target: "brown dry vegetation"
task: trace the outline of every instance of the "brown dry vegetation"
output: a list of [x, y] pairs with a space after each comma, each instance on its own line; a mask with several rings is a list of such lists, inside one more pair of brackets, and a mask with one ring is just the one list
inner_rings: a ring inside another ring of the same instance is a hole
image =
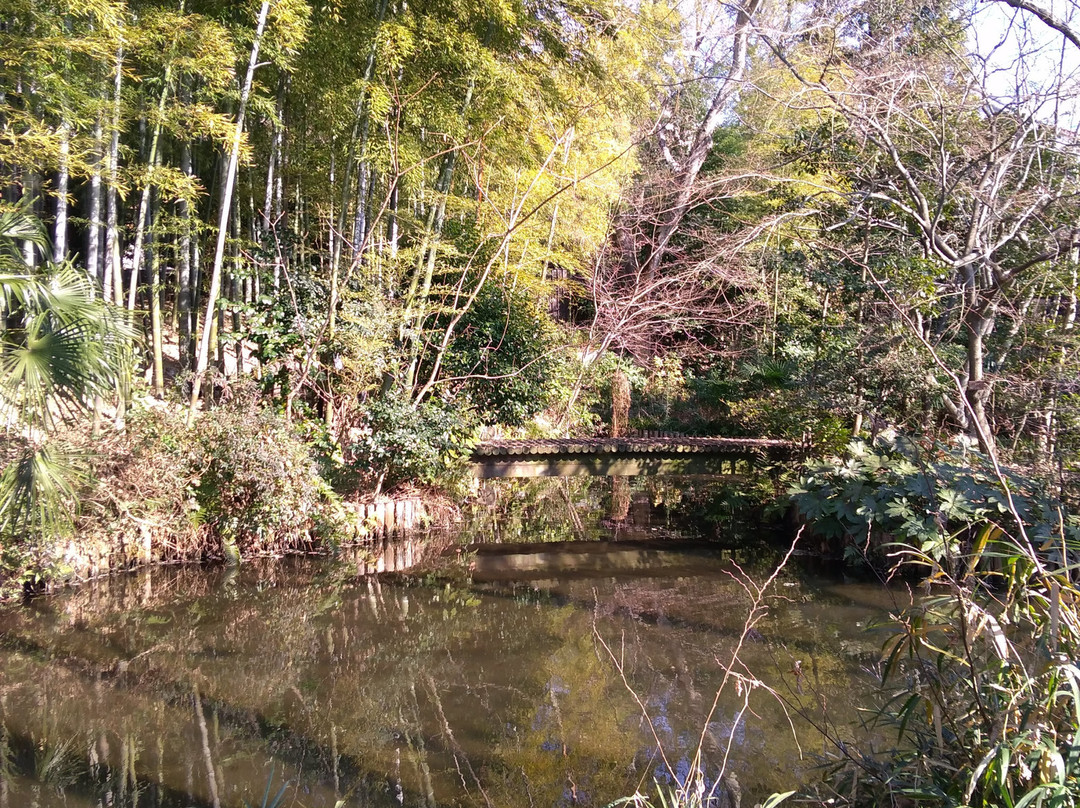
[[[70, 535], [51, 546], [39, 548], [33, 562], [45, 561], [43, 576], [78, 580], [141, 564], [200, 561], [236, 556], [250, 557], [322, 550], [356, 537], [338, 497], [330, 488], [302, 440], [285, 420], [250, 397], [238, 396], [189, 428], [180, 409], [162, 405], [134, 410], [122, 431], [107, 427], [95, 436], [88, 425], [72, 428], [59, 438], [73, 457], [81, 457], [87, 472], [80, 488], [78, 510], [72, 514]], [[15, 584], [21, 571], [15, 571], [6, 583]]]

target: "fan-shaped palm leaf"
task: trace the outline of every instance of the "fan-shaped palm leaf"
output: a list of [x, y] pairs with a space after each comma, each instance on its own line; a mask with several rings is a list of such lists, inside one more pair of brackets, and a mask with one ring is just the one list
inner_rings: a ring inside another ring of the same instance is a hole
[[49, 283], [48, 307], [37, 311], [29, 305], [21, 311], [21, 327], [7, 329], [2, 336], [3, 355], [0, 359], [0, 402], [16, 413], [24, 426], [48, 430], [53, 428], [57, 419], [68, 420], [86, 409], [96, 395], [105, 395], [112, 391], [125, 372], [134, 334], [126, 318], [116, 310], [90, 297], [93, 289], [81, 281], [69, 284], [71, 273]]
[[15, 204], [0, 206], [0, 254], [21, 261], [20, 242], [30, 242], [38, 247], [44, 248], [48, 245], [46, 232], [32, 210], [34, 200], [24, 199]]
[[45, 444], [38, 446], [28, 445], [0, 474], [0, 533], [25, 538], [53, 535], [62, 531], [71, 523], [71, 513], [68, 504], [76, 500], [75, 486], [86, 477], [81, 468], [81, 458]]
[[792, 360], [788, 359], [764, 358], [757, 362], [746, 362], [741, 369], [741, 375], [753, 385], [767, 389], [792, 389], [797, 385], [798, 364]]
[[129, 375], [135, 331], [125, 313], [98, 298], [94, 284], [85, 273], [66, 263], [34, 270], [24, 264], [18, 241], [46, 245], [44, 230], [25, 206], [0, 206], [0, 392], [0, 413], [8, 430], [18, 432], [26, 445], [0, 473], [0, 533], [21, 540], [44, 538], [57, 533], [70, 523], [69, 505], [76, 501], [76, 485], [84, 478], [82, 458], [54, 448], [45, 438], [61, 423], [85, 412], [97, 395], [108, 395]]

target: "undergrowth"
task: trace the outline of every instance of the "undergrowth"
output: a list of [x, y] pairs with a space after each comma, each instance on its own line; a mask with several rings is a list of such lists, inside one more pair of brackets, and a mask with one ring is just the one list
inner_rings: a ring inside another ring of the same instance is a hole
[[63, 433], [60, 442], [89, 460], [71, 505], [71, 529], [30, 541], [4, 543], [0, 579], [5, 593], [14, 595], [28, 585], [38, 589], [76, 574], [90, 554], [119, 555], [128, 563], [138, 552], [131, 548], [149, 548], [153, 561], [198, 561], [327, 549], [355, 537], [340, 500], [322, 476], [305, 443], [283, 417], [249, 397], [240, 396], [205, 413], [189, 429], [182, 411], [157, 404], [132, 410], [123, 431], [107, 429], [95, 436], [88, 427]]
[[[861, 727], [846, 727], [806, 711], [802, 702], [766, 685], [746, 668], [737, 648], [729, 660], [717, 660], [727, 676], [765, 691], [816, 727], [824, 742], [819, 779], [768, 801], [858, 808], [932, 806], [936, 808], [1074, 808], [1080, 801], [1080, 548], [1075, 520], [1030, 480], [977, 455], [962, 457], [944, 447], [883, 440], [871, 446], [855, 444], [846, 457], [811, 464], [791, 494], [811, 526], [847, 541], [855, 554], [873, 553], [884, 578], [900, 570], [920, 572], [924, 586], [923, 596], [898, 600], [887, 625], [874, 627], [885, 634], [880, 661], [868, 671], [877, 681]], [[738, 803], [704, 776], [718, 761], [697, 756], [687, 776], [672, 789], [660, 785], [611, 804], [644, 808], [718, 808]], [[754, 590], [743, 639], [766, 608], [760, 588]], [[825, 692], [808, 692], [814, 711], [827, 709]]]
[[1076, 581], [1080, 551], [1075, 520], [1031, 481], [975, 454], [963, 459], [941, 447], [892, 442], [854, 446], [848, 457], [813, 466], [793, 493], [802, 513], [816, 526], [846, 535], [855, 553], [872, 544], [887, 573], [897, 569], [921, 570], [927, 593], [894, 613], [877, 669], [877, 699], [867, 706], [867, 733], [859, 737], [832, 733], [823, 777], [808, 797], [833, 805], [1008, 806], [1075, 806], [1080, 800], [1080, 666], [1080, 587]]

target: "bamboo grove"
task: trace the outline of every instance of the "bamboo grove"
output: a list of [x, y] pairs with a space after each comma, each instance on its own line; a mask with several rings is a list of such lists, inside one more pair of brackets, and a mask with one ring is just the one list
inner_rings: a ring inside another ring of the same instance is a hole
[[[630, 164], [626, 159], [645, 100], [641, 89], [654, 68], [641, 17], [624, 9], [556, 4], [348, 3], [126, 3], [8, 3], [0, 27], [0, 112], [4, 134], [0, 152], [6, 200], [27, 205], [49, 226], [50, 245], [23, 244], [28, 264], [71, 260], [94, 278], [103, 298], [129, 311], [142, 326], [153, 392], [162, 397], [175, 380], [166, 376], [166, 334], [175, 334], [176, 366], [194, 407], [209, 372], [281, 371], [276, 392], [292, 407], [298, 396], [333, 420], [335, 392], [327, 373], [346, 379], [360, 365], [355, 354], [343, 369], [341, 338], [379, 343], [393, 358], [355, 372], [352, 393], [385, 386], [415, 402], [433, 394], [460, 319], [485, 288], [508, 277], [539, 301], [556, 266], [581, 265], [604, 238], [608, 205]], [[367, 316], [360, 330], [353, 315], [361, 309]]]

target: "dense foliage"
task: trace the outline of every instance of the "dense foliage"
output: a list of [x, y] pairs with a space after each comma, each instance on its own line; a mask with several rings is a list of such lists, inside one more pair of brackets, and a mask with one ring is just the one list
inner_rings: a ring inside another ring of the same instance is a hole
[[940, 446], [920, 446], [902, 438], [880, 439], [873, 445], [853, 443], [843, 457], [811, 463], [790, 493], [796, 506], [816, 534], [839, 542], [849, 557], [871, 559], [884, 568], [894, 566], [888, 557], [895, 555], [895, 544], [913, 547], [939, 565], [948, 564], [1003, 533], [1002, 525], [1018, 515], [1026, 538], [1058, 563], [1064, 563], [1062, 548], [1080, 543], [1080, 521], [1066, 514], [1061, 504], [1048, 496], [1039, 482], [1009, 470], [995, 470], [989, 461], [973, 450], [963, 454]]
[[365, 489], [379, 491], [403, 482], [431, 484], [462, 474], [472, 443], [474, 428], [468, 413], [456, 410], [437, 400], [426, 401], [416, 408], [402, 402], [379, 400], [371, 403], [363, 409], [359, 426], [351, 430], [347, 452], [347, 464], [360, 478]]
[[[254, 375], [285, 416], [322, 422], [326, 456], [341, 454], [374, 398], [415, 407], [438, 398], [490, 425], [530, 431], [592, 432], [609, 420], [609, 374], [619, 367], [632, 384], [631, 427], [811, 438], [830, 451], [880, 424], [943, 440], [958, 432], [1048, 472], [1069, 470], [1076, 445], [1076, 138], [1059, 113], [1073, 101], [1072, 61], [1043, 58], [1060, 41], [1071, 47], [1071, 20], [946, 4], [925, 11], [864, 0], [836, 3], [811, 28], [801, 13], [781, 15], [764, 0], [692, 11], [657, 4], [458, 4], [448, 0], [401, 8], [380, 0], [168, 4], [21, 0], [0, 33], [0, 180], [6, 197], [46, 224], [52, 239], [22, 238], [16, 252], [33, 271], [67, 260], [94, 279], [104, 298], [135, 314], [145, 334], [145, 370], [155, 397], [186, 399], [194, 411], [230, 377]], [[1001, 66], [976, 35], [995, 24], [1022, 58]], [[102, 391], [109, 415], [118, 394]], [[997, 76], [1016, 73], [1006, 92]]]
[[878, 549], [888, 554], [893, 568], [921, 569], [929, 584], [928, 593], [897, 612], [883, 649], [878, 701], [870, 711], [868, 740], [837, 737], [820, 795], [842, 805], [878, 805], [899, 800], [942, 806], [1075, 805], [1080, 789], [1080, 755], [1074, 740], [1080, 723], [1080, 672], [1075, 663], [1078, 648], [1077, 591], [1072, 573], [1080, 551], [1076, 522], [1029, 481], [1012, 474], [998, 474], [979, 462], [957, 465], [955, 455], [896, 444], [871, 450], [857, 446], [848, 460], [810, 469], [795, 496], [816, 527], [846, 532], [860, 554], [878, 538]]
[[192, 429], [189, 463], [189, 487], [196, 506], [193, 518], [220, 539], [221, 544], [242, 555], [322, 549], [350, 537], [344, 524], [344, 515], [336, 511], [336, 497], [323, 479], [308, 447], [282, 417], [252, 401], [239, 401], [217, 409], [213, 418], [200, 419]]

